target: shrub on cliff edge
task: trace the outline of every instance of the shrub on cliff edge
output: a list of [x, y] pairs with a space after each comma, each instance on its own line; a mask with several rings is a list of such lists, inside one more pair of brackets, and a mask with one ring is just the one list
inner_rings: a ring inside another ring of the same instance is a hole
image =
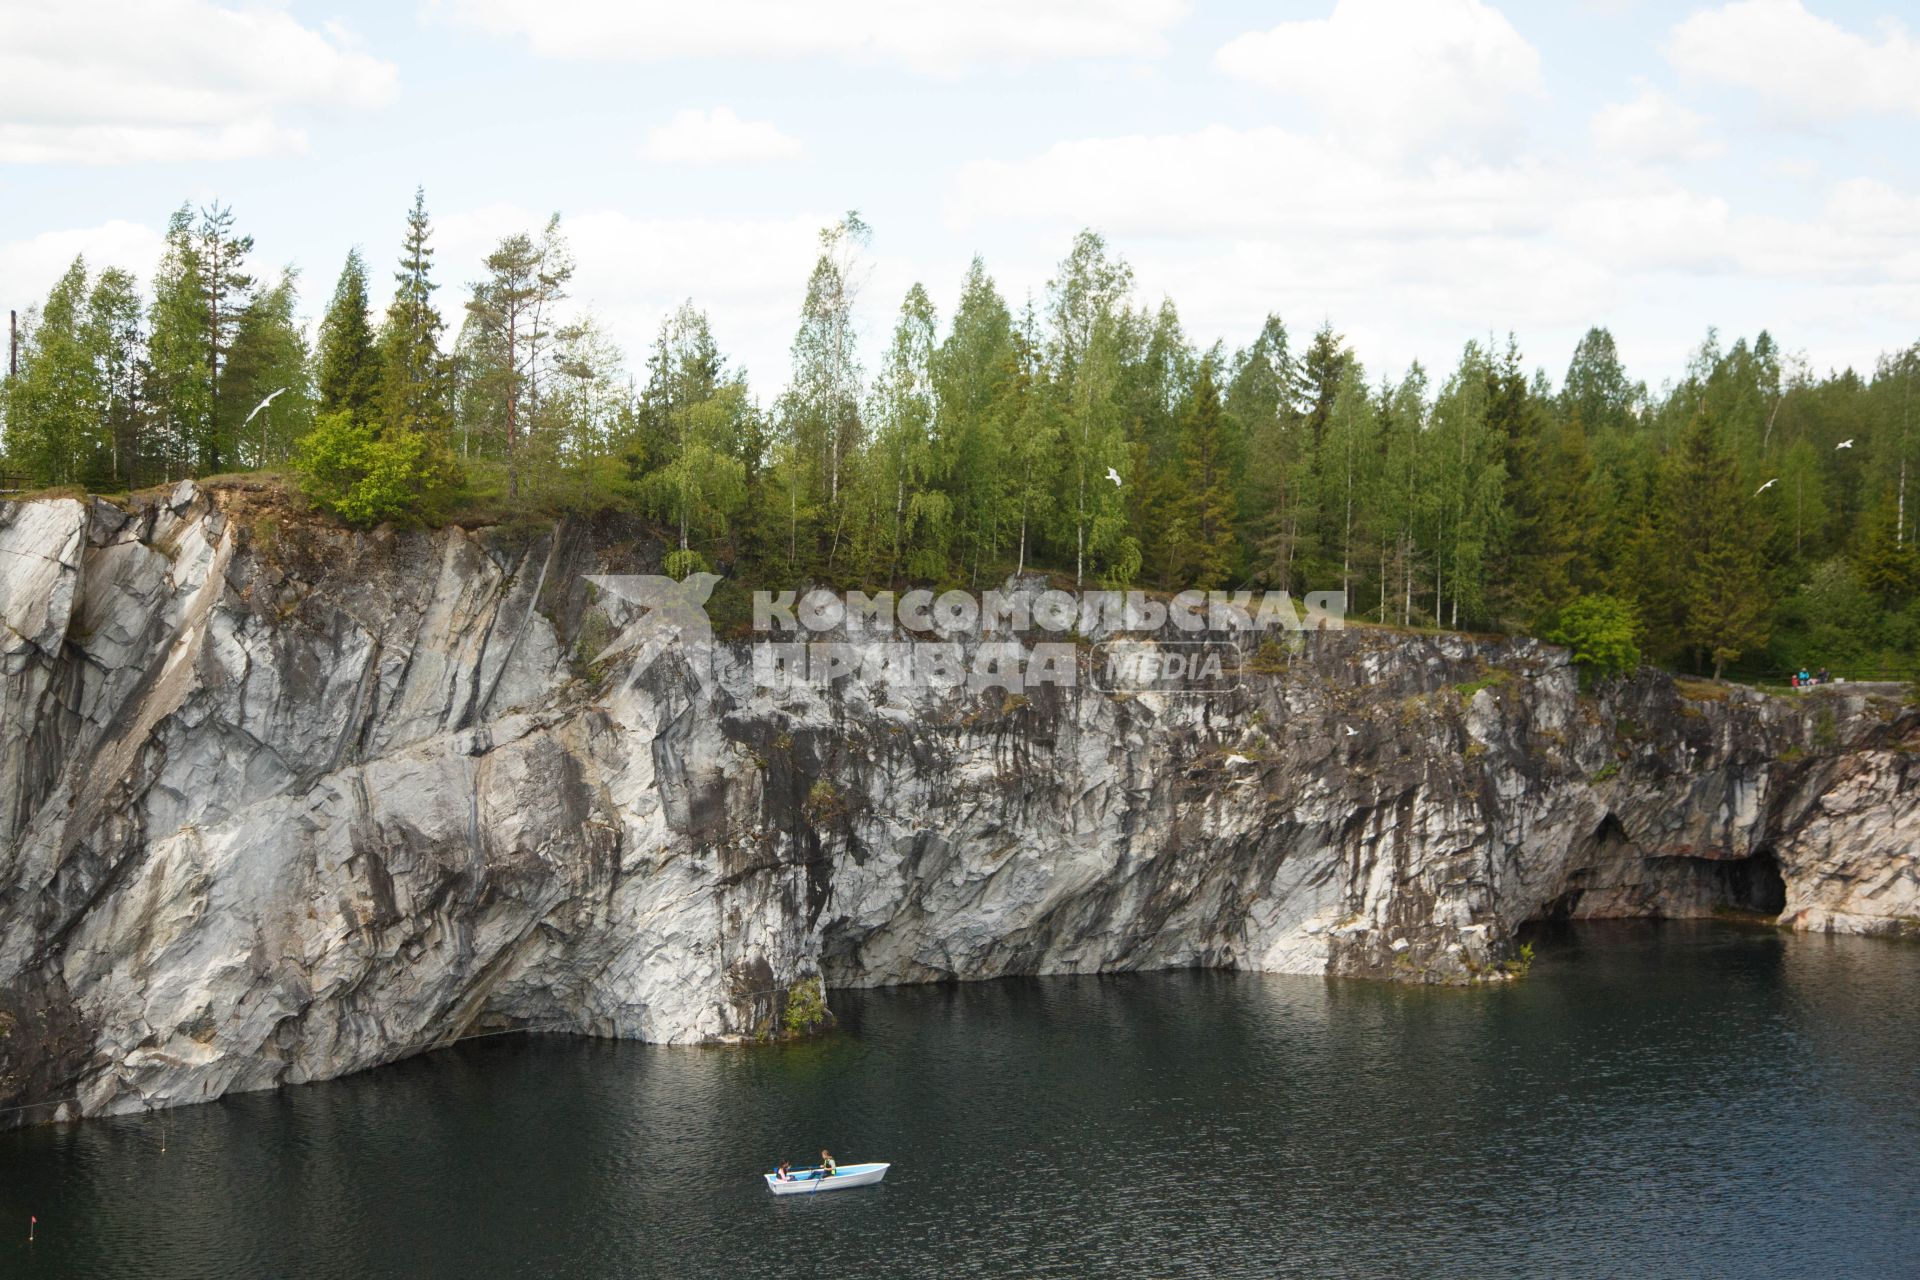
[[357, 420], [345, 411], [320, 415], [313, 431], [297, 443], [296, 464], [303, 490], [321, 507], [348, 523], [365, 526], [387, 521], [419, 522], [430, 518], [454, 487], [454, 467], [426, 434], [402, 427], [380, 428]]
[[1566, 606], [1544, 636], [1548, 642], [1569, 647], [1583, 684], [1589, 687], [1596, 679], [1624, 674], [1636, 668], [1642, 659], [1636, 642], [1637, 625], [1633, 605], [1614, 596], [1582, 595]]

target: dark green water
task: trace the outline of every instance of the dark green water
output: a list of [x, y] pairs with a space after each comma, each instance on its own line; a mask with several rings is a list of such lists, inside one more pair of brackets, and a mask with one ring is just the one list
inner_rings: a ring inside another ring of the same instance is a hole
[[[1531, 979], [1507, 990], [1435, 991], [1296, 978], [1196, 974], [1033, 980], [836, 995], [847, 1031], [825, 1042], [776, 1050], [690, 1050], [552, 1037], [483, 1041], [345, 1080], [134, 1119], [0, 1134], [0, 1276], [742, 1276], [828, 1271], [844, 1275], [1914, 1275], [1920, 1268], [1920, 947], [1704, 926], [1587, 927], [1545, 941]], [[843, 1159], [896, 1162], [883, 1187], [775, 1201], [756, 1175], [782, 1153], [798, 1158], [825, 1143]], [[25, 1247], [28, 1213], [41, 1217], [39, 1243]]]

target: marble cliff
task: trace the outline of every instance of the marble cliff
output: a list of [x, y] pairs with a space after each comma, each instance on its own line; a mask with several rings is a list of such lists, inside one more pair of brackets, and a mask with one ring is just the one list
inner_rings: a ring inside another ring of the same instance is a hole
[[356, 1071], [477, 1032], [518, 1027], [687, 1043], [759, 1036], [777, 1025], [794, 984], [863, 985], [1191, 966], [1456, 983], [1498, 977], [1523, 923], [1558, 917], [1695, 916], [1731, 908], [1813, 931], [1920, 933], [1920, 716], [1892, 693], [1838, 687], [1794, 699], [1646, 674], [1583, 695], [1563, 653], [1535, 643], [1352, 628], [1318, 633], [1218, 696], [1109, 695], [1085, 686], [967, 694], [846, 680], [829, 687], [757, 688], [745, 640], [647, 663], [593, 662], [625, 607], [586, 585], [591, 573], [643, 571], [644, 540], [582, 522], [536, 531], [349, 531], [306, 516], [262, 489], [181, 487], [128, 505], [58, 498], [0, 505], [0, 1098], [8, 1123], [144, 1110]]

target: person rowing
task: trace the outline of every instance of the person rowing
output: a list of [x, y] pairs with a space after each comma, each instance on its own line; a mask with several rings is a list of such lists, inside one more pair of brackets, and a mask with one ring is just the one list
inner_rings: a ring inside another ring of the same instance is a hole
[[820, 1178], [827, 1178], [833, 1176], [837, 1170], [837, 1165], [829, 1151], [822, 1149], [820, 1156], [820, 1167], [816, 1176]]

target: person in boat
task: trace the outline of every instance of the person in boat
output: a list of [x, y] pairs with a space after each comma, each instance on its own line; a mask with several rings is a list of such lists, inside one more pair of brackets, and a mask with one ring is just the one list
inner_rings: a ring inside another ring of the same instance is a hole
[[777, 1171], [777, 1179], [784, 1182], [793, 1180], [790, 1170], [790, 1161], [784, 1160], [780, 1162]]
[[837, 1164], [828, 1150], [822, 1149], [820, 1156], [820, 1168], [818, 1176], [824, 1178], [833, 1176], [837, 1171]]

